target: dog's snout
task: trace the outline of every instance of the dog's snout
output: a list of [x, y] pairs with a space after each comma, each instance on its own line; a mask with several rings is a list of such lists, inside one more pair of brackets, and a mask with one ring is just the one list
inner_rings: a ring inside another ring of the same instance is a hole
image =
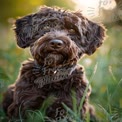
[[51, 40], [49, 43], [52, 48], [62, 48], [64, 44], [65, 43], [61, 40], [55, 39], [56, 40]]

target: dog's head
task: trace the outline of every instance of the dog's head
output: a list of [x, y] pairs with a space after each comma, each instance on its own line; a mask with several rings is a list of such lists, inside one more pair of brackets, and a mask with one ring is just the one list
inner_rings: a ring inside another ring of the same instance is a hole
[[45, 57], [46, 59], [47, 60], [54, 59], [56, 65], [57, 64], [58, 65], [64, 63], [62, 62], [77, 61], [83, 54], [87, 54], [90, 55], [94, 53], [97, 48], [101, 45], [104, 39], [105, 35], [105, 29], [101, 26], [93, 22], [82, 16], [83, 15], [79, 12], [73, 12], [65, 11], [61, 9], [58, 8], [42, 7], [37, 13], [31, 14], [21, 18], [16, 21], [15, 26], [15, 30], [17, 41], [18, 46], [22, 48], [31, 47], [31, 51], [33, 56], [37, 61], [39, 63], [44, 63]]

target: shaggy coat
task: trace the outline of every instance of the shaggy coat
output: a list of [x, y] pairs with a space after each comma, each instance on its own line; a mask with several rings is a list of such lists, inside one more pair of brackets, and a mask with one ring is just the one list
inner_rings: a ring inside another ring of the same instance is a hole
[[[56, 8], [44, 7], [40, 7], [40, 10], [36, 13], [25, 16], [16, 20], [14, 31], [15, 31], [18, 46], [22, 48], [30, 47], [30, 51], [33, 57], [33, 59], [27, 61], [22, 64], [19, 75], [15, 83], [9, 86], [7, 91], [4, 96], [3, 105], [4, 110], [10, 118], [15, 117], [16, 119], [19, 115], [19, 110], [24, 118], [26, 110], [35, 110], [40, 108], [45, 100], [50, 96], [54, 96], [55, 98], [52, 104], [48, 107], [46, 112], [47, 116], [51, 118], [56, 119], [56, 112], [58, 108], [63, 109], [62, 102], [70, 108], [73, 109], [72, 101], [72, 97], [71, 90], [75, 91], [77, 100], [77, 106], [79, 106], [81, 100], [84, 94], [86, 87], [90, 84], [86, 78], [82, 67], [77, 64], [78, 60], [85, 54], [91, 55], [95, 52], [98, 47], [100, 47], [103, 42], [105, 35], [105, 29], [101, 26], [93, 22], [82, 16], [81, 12], [76, 12], [66, 11], [62, 9]], [[86, 94], [81, 111], [81, 117], [85, 116], [86, 112], [91, 111], [89, 106], [88, 102], [89, 96], [91, 92], [90, 87]], [[93, 113], [91, 112], [91, 117]]]

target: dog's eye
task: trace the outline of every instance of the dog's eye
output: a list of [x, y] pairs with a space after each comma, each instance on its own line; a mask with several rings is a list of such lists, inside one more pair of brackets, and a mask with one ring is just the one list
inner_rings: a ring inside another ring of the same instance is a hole
[[69, 32], [71, 33], [75, 33], [77, 32], [73, 29], [69, 29]]

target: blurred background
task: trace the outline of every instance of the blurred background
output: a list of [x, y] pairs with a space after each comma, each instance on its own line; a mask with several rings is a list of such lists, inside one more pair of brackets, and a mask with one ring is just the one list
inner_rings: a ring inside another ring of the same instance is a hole
[[[94, 55], [90, 56], [85, 56], [81, 59], [79, 63], [85, 67], [86, 74], [92, 86], [92, 94], [90, 99], [91, 103], [95, 105], [97, 116], [101, 122], [122, 122], [122, 0], [0, 0], [0, 104], [2, 100], [2, 94], [6, 89], [8, 85], [14, 83], [18, 75], [21, 62], [31, 57], [30, 52], [29, 54], [29, 49], [21, 49], [17, 47], [15, 37], [13, 32], [12, 27], [14, 20], [21, 16], [34, 12], [38, 10], [39, 6], [43, 5], [52, 6], [57, 6], [65, 8], [63, 9], [76, 10], [81, 10], [84, 16], [86, 16], [93, 21], [104, 24], [107, 30], [107, 34], [108, 36], [105, 41], [103, 45]], [[5, 120], [5, 116], [2, 109], [0, 107], [0, 122]]]

